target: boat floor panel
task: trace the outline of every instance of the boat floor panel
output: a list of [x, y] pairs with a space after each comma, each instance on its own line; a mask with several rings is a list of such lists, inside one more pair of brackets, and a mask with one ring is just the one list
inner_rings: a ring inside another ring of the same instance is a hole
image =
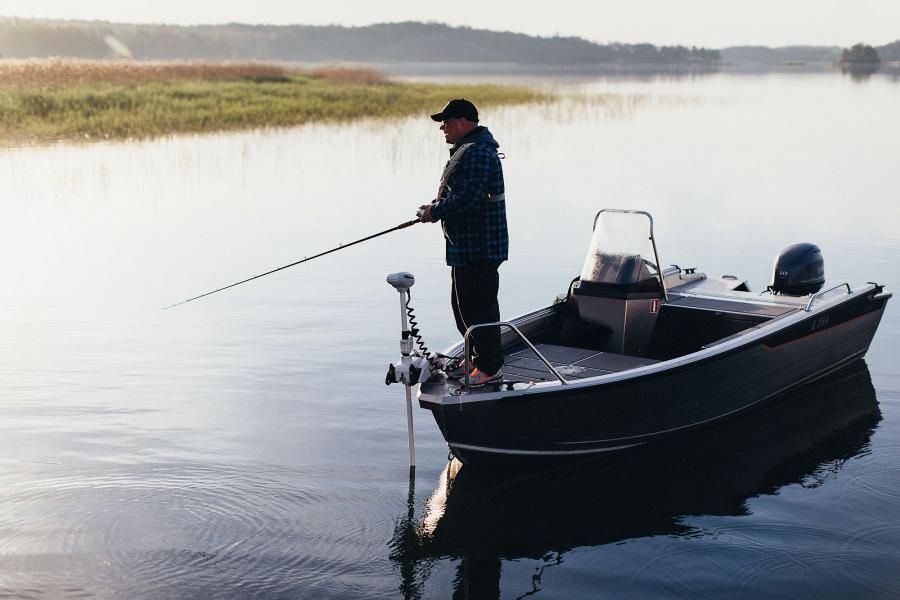
[[[656, 363], [658, 361], [650, 359], [580, 348], [548, 344], [537, 344], [535, 348], [567, 379], [582, 379], [631, 369]], [[531, 350], [526, 348], [506, 355], [503, 369], [505, 381], [548, 381], [557, 379]]]

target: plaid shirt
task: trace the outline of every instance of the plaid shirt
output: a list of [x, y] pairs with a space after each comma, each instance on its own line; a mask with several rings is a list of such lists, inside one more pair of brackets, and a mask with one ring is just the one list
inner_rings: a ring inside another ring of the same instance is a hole
[[494, 201], [489, 198], [505, 192], [501, 163], [496, 151], [499, 146], [487, 128], [479, 126], [458, 142], [450, 150], [451, 157], [464, 145], [471, 144], [463, 150], [461, 158], [452, 166], [447, 178], [446, 192], [432, 203], [431, 213], [434, 218], [443, 221], [446, 240], [446, 263], [452, 267], [463, 267], [480, 260], [503, 261], [508, 258], [508, 236], [505, 201]]

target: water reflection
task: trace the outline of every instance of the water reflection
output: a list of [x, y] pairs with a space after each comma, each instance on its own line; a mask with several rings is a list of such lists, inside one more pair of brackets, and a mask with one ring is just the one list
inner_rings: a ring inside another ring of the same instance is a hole
[[861, 82], [868, 80], [871, 76], [879, 71], [881, 65], [878, 63], [841, 63], [840, 68], [842, 74], [850, 76], [853, 81]]
[[536, 558], [546, 565], [532, 576], [533, 592], [540, 589], [542, 571], [560, 564], [565, 553], [576, 547], [604, 545], [647, 536], [676, 536], [703, 535], [683, 519], [691, 515], [749, 516], [748, 498], [775, 493], [782, 487], [796, 483], [806, 488], [817, 488], [840, 471], [845, 461], [865, 452], [881, 415], [867, 366], [861, 362], [774, 405], [659, 451], [634, 456], [614, 464], [584, 463], [568, 467], [506, 473], [484, 468], [464, 468], [454, 459], [442, 472], [440, 482], [426, 502], [421, 519], [415, 520], [412, 487], [405, 517], [399, 519], [391, 545], [391, 557], [399, 567], [404, 598], [419, 598], [434, 562], [442, 558], [458, 559], [453, 598], [496, 598], [500, 596], [501, 559]]

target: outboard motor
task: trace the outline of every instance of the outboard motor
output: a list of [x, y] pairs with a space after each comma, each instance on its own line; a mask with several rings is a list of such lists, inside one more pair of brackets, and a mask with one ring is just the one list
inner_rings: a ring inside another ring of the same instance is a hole
[[801, 296], [811, 294], [819, 291], [825, 283], [824, 262], [820, 249], [813, 243], [796, 243], [783, 248], [779, 253], [774, 261], [772, 282], [770, 288], [773, 293], [794, 296]]

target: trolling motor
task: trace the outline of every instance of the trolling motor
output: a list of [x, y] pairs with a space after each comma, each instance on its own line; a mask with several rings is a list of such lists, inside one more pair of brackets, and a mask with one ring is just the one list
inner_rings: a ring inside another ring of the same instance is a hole
[[[390, 364], [385, 381], [387, 385], [397, 382], [411, 386], [428, 380], [432, 373], [440, 368], [438, 360], [433, 357], [423, 342], [416, 326], [413, 310], [410, 305], [411, 297], [409, 290], [415, 282], [414, 276], [406, 271], [388, 275], [386, 281], [400, 292], [401, 306], [401, 362], [397, 365]], [[418, 343], [418, 349], [414, 349], [414, 341]]]
[[[406, 393], [408, 436], [411, 469], [415, 468], [415, 454], [411, 386], [428, 380], [434, 370], [438, 369], [437, 359], [431, 356], [418, 333], [410, 304], [411, 298], [410, 289], [415, 281], [414, 276], [407, 272], [389, 274], [385, 280], [400, 293], [401, 309], [401, 339], [400, 343], [401, 359], [399, 365], [390, 364], [385, 380], [387, 386], [395, 382], [404, 384]], [[414, 340], [418, 342], [419, 349], [414, 349]]]

